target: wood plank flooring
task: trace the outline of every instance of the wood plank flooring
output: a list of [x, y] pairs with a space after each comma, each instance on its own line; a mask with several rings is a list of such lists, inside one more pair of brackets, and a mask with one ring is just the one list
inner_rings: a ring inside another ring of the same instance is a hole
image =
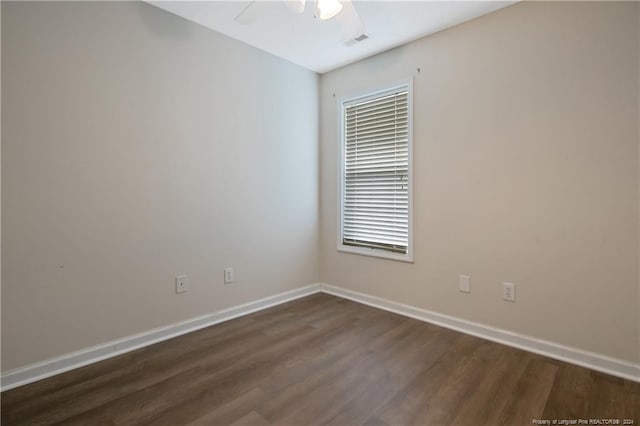
[[3, 393], [1, 397], [1, 425], [34, 425], [53, 424], [76, 425], [304, 425], [531, 425], [534, 419], [565, 420], [618, 419], [640, 422], [640, 384], [631, 382], [327, 295], [318, 294], [224, 323]]

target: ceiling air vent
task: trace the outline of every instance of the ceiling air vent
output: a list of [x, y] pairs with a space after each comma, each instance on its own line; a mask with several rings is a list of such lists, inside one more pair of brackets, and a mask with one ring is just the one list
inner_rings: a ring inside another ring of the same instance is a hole
[[365, 35], [364, 33], [359, 36], [349, 40], [345, 42], [345, 45], [348, 46], [352, 46], [357, 43], [361, 42], [369, 38], [366, 34]]

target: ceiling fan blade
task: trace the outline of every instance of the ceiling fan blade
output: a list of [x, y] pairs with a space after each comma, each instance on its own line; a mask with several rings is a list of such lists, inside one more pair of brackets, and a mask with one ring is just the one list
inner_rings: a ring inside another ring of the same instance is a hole
[[343, 7], [343, 11], [336, 16], [337, 21], [339, 22], [346, 42], [353, 40], [365, 34], [366, 30], [360, 17], [355, 8], [355, 6], [351, 0], [342, 0]]
[[292, 11], [299, 14], [303, 13], [305, 8], [306, 0], [283, 0], [286, 6]]
[[235, 21], [241, 24], [248, 24], [252, 22], [256, 19], [259, 14], [258, 5], [256, 0], [252, 0], [234, 17], [234, 21]]

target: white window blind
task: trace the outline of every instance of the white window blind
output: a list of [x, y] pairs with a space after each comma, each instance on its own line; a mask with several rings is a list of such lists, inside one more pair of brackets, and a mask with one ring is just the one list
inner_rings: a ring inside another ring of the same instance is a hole
[[409, 119], [408, 86], [401, 87], [370, 97], [344, 102], [343, 107], [343, 139], [342, 220], [342, 245], [377, 249], [400, 254], [409, 254]]

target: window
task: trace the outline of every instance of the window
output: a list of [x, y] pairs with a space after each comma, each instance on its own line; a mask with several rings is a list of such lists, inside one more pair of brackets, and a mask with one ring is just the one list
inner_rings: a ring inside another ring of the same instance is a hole
[[411, 213], [412, 207], [412, 186], [411, 163], [412, 139], [412, 88], [411, 81], [383, 90], [342, 101], [341, 106], [340, 197], [340, 218], [338, 250], [407, 261], [412, 261]]

